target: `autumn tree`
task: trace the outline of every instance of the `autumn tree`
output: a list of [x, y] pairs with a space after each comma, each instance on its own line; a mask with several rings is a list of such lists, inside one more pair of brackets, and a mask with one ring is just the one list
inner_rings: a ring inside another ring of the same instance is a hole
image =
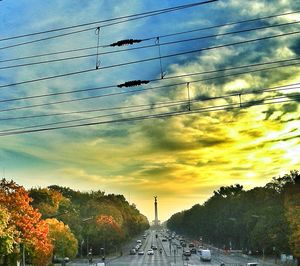
[[29, 196], [34, 200], [30, 203], [34, 208], [38, 209], [44, 218], [51, 216], [57, 215], [58, 213], [60, 203], [63, 199], [63, 197], [61, 193], [57, 191], [46, 188], [34, 188], [29, 190]]
[[10, 218], [6, 227], [15, 228], [18, 236], [14, 238], [14, 253], [8, 254], [9, 258], [14, 259], [20, 254], [19, 244], [26, 248], [30, 255], [34, 264], [37, 265], [47, 265], [52, 253], [52, 246], [50, 241], [48, 238], [48, 226], [41, 218], [41, 214], [29, 204], [32, 200], [24, 188], [11, 181], [6, 181], [4, 178], [0, 183], [0, 205], [6, 209]]
[[4, 255], [8, 255], [13, 253], [14, 251], [14, 246], [16, 246], [18, 242], [19, 233], [16, 229], [15, 226], [10, 223], [9, 224], [10, 216], [8, 210], [4, 207], [0, 205], [0, 254]]
[[[115, 251], [115, 248], [122, 244], [126, 240], [131, 238], [149, 227], [149, 223], [146, 217], [139, 212], [135, 206], [129, 204], [123, 195], [107, 194], [100, 190], [88, 192], [82, 192], [73, 190], [70, 188], [53, 185], [45, 189], [34, 189], [30, 190], [30, 195], [34, 198], [33, 202], [34, 206], [43, 210], [43, 217], [48, 218], [54, 218], [68, 225], [80, 245], [80, 249], [83, 256], [91, 247], [97, 254], [101, 253], [99, 247], [106, 245], [106, 252]], [[97, 223], [97, 218], [101, 216], [111, 217], [115, 229], [104, 223]], [[111, 232], [113, 237], [108, 236], [104, 238], [103, 232], [107, 232]], [[58, 197], [60, 202], [53, 200], [53, 195], [60, 195], [63, 197]], [[54, 202], [58, 202], [57, 206]], [[55, 214], [52, 210], [56, 210]], [[49, 211], [51, 215], [47, 213]]]
[[68, 225], [66, 225], [62, 222], [57, 220], [58, 219], [51, 218], [53, 219], [46, 219], [46, 223], [48, 224], [49, 228], [49, 237], [51, 240], [54, 246], [53, 255], [59, 257], [63, 258], [66, 257], [73, 258], [76, 256], [78, 248], [78, 242], [74, 235], [71, 231]]

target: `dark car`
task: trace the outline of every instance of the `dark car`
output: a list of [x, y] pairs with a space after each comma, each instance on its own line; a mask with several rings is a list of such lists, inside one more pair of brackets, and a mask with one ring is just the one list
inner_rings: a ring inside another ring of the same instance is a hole
[[195, 247], [194, 243], [189, 243], [189, 248], [194, 248]]
[[190, 249], [190, 252], [193, 254], [197, 254], [197, 252], [196, 247], [195, 249], [194, 247]]
[[135, 255], [136, 253], [136, 249], [133, 248], [131, 249], [129, 254], [131, 255]]
[[183, 253], [184, 256], [191, 256], [191, 251], [189, 250], [184, 250]]

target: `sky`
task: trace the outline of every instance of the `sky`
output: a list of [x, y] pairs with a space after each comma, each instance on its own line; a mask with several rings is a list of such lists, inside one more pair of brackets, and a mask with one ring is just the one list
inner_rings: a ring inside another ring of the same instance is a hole
[[[300, 2], [291, 0], [257, 0], [249, 1], [221, 0], [171, 12], [132, 20], [111, 20], [105, 23], [100, 21], [193, 3], [198, 1], [168, 0], [128, 0], [52, 1], [24, 0], [13, 1], [3, 0], [0, 4], [0, 165], [2, 177], [13, 180], [27, 188], [42, 187], [55, 184], [83, 191], [100, 190], [109, 193], [122, 194], [152, 221], [154, 217], [154, 196], [158, 196], [159, 218], [164, 221], [177, 212], [204, 202], [220, 187], [239, 183], [246, 189], [267, 184], [271, 179], [300, 168], [299, 82], [300, 78], [298, 60], [300, 52], [299, 26], [300, 18]], [[133, 45], [111, 47], [107, 45], [126, 39], [144, 40]], [[116, 86], [132, 80], [151, 81], [141, 86], [127, 87]], [[94, 24], [57, 31], [52, 30], [98, 21]], [[24, 34], [47, 32], [21, 37]], [[81, 126], [87, 123], [95, 125]], [[68, 128], [56, 127], [75, 126]], [[262, 20], [254, 19], [268, 17]]]

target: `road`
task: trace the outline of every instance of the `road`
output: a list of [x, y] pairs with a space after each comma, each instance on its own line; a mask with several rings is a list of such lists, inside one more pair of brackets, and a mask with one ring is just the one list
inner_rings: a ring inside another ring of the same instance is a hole
[[[226, 266], [236, 266], [245, 265], [249, 262], [254, 262], [253, 258], [240, 254], [226, 255], [216, 250], [212, 250], [212, 258], [211, 262], [201, 262], [199, 254], [192, 254], [187, 261], [185, 256], [182, 256], [183, 248], [178, 249], [179, 242], [178, 240], [166, 241], [164, 242], [162, 241], [163, 237], [161, 234], [154, 231], [148, 231], [147, 239], [142, 239], [142, 246], [139, 250], [144, 250], [145, 254], [143, 255], [129, 255], [129, 250], [123, 251], [123, 256], [113, 259], [107, 260], [105, 265], [114, 266], [141, 266], [145, 265], [158, 266], [188, 266], [201, 265], [220, 266], [221, 263], [225, 263]], [[151, 245], [155, 245], [158, 249], [154, 251], [154, 255], [147, 255], [147, 250], [151, 248]], [[89, 264], [87, 262], [83, 263], [69, 263], [68, 265], [73, 266], [86, 266]], [[268, 266], [275, 265], [274, 263], [259, 261], [260, 265], [264, 265]], [[97, 261], [98, 260], [94, 260], [90, 266], [95, 266]], [[161, 247], [163, 251], [161, 255], [159, 250]], [[132, 244], [133, 248], [136, 244], [135, 242]], [[158, 236], [158, 238], [155, 237], [156, 233]]]

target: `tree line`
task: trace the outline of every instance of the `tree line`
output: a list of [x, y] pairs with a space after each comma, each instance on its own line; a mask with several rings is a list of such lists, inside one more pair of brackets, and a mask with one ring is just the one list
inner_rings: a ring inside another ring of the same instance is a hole
[[295, 170], [287, 174], [282, 177], [274, 178], [263, 187], [256, 187], [250, 190], [245, 191], [242, 186], [238, 184], [219, 188], [203, 205], [197, 204], [190, 209], [174, 214], [167, 222], [167, 227], [172, 230], [198, 240], [202, 239], [203, 243], [209, 243], [223, 249], [238, 249], [251, 254], [260, 253], [278, 255], [281, 253], [292, 254], [299, 260], [300, 256], [300, 172]]
[[47, 265], [55, 258], [85, 256], [89, 253], [103, 255], [118, 250], [125, 241], [149, 228], [149, 223], [146, 217], [140, 213], [134, 204], [129, 204], [123, 195], [107, 194], [101, 191], [82, 192], [55, 185], [44, 188], [35, 188], [28, 190], [12, 181], [2, 179], [0, 183], [0, 265], [15, 265], [25, 255], [26, 259], [34, 265], [40, 266]]

